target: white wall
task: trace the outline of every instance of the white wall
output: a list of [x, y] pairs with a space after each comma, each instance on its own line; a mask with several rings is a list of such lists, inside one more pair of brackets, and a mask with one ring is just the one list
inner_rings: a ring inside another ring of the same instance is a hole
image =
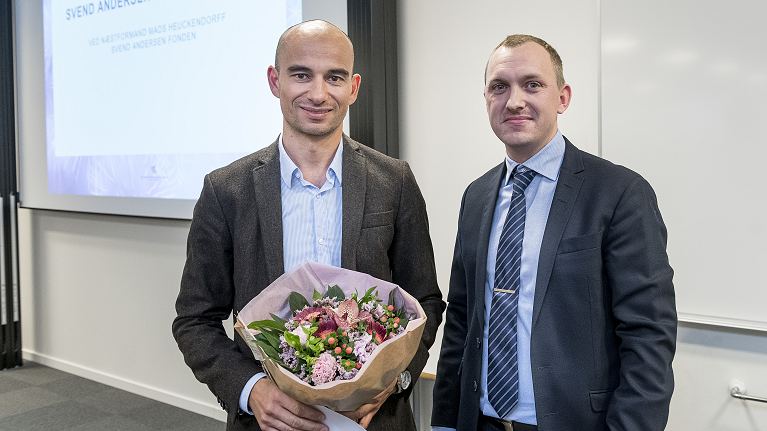
[[[183, 362], [169, 331], [184, 258], [188, 222], [30, 210], [20, 210], [22, 309], [24, 357], [220, 419], [224, 416], [207, 388], [197, 382]], [[402, 154], [411, 164], [427, 201], [441, 287], [446, 291], [461, 193], [469, 182], [503, 159], [503, 147], [488, 127], [482, 94], [482, 75], [488, 55], [507, 33], [530, 33], [542, 37], [558, 49], [564, 61], [565, 76], [573, 88], [573, 103], [560, 120], [560, 128], [572, 141], [591, 153], [599, 152], [599, 0], [549, 0], [524, 4], [502, 0], [464, 1], [417, 0], [399, 2], [401, 137]], [[734, 377], [746, 382], [750, 394], [767, 397], [767, 334], [689, 325], [681, 325], [675, 368], [677, 388], [673, 401], [669, 430], [767, 430], [767, 404], [747, 403], [729, 398], [727, 385]], [[430, 414], [430, 382], [422, 381], [417, 402], [426, 425]], [[20, 130], [22, 140], [38, 132]], [[436, 350], [428, 366], [435, 367]]]
[[197, 382], [186, 366], [171, 334], [171, 322], [175, 316], [174, 305], [185, 258], [185, 244], [190, 222], [22, 209], [19, 214], [19, 230], [22, 291], [22, 337], [24, 357], [53, 367], [223, 420], [225, 416], [208, 389]]

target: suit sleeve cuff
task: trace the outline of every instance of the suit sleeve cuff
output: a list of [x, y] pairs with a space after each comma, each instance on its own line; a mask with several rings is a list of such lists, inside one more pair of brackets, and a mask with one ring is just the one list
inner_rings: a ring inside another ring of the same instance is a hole
[[239, 406], [242, 411], [250, 415], [253, 415], [253, 413], [250, 409], [248, 403], [250, 394], [253, 388], [257, 381], [264, 377], [266, 377], [265, 373], [258, 373], [249, 379], [242, 391], [239, 400]]

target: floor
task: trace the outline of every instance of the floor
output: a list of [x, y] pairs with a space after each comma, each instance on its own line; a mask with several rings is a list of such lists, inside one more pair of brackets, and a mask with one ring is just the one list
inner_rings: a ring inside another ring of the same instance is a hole
[[153, 430], [222, 431], [226, 428], [223, 422], [181, 409], [29, 361], [25, 361], [24, 366], [0, 371], [0, 431], [32, 431], [39, 430], [52, 431], [149, 431]]

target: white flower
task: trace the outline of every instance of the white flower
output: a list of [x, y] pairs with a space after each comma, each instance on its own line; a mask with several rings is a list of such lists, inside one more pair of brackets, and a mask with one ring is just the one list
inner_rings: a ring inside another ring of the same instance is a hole
[[304, 331], [304, 327], [302, 326], [298, 326], [298, 327], [294, 329], [291, 333], [298, 336], [300, 341], [301, 347], [306, 347], [306, 343], [308, 339], [308, 334]]

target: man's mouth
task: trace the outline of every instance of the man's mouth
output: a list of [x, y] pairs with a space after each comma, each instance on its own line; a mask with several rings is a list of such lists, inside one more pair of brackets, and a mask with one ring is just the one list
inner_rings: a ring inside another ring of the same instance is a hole
[[329, 113], [332, 109], [325, 107], [320, 107], [302, 106], [301, 109], [305, 111], [310, 117], [321, 117]]
[[532, 117], [515, 115], [516, 116], [510, 116], [504, 119], [504, 122], [507, 123], [514, 125], [524, 124], [525, 122], [532, 121]]

